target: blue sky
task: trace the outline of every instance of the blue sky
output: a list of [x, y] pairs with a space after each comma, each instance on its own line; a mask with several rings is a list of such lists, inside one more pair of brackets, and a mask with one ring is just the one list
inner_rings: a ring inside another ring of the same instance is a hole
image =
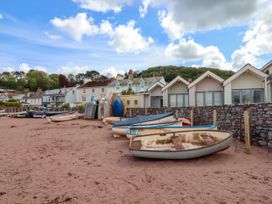
[[105, 74], [110, 74], [114, 75], [119, 72], [124, 72], [129, 69], [142, 70], [151, 66], [168, 65], [205, 66], [236, 70], [240, 68], [246, 63], [250, 63], [259, 68], [271, 59], [272, 47], [272, 5], [271, 0], [253, 0], [227, 1], [205, 0], [201, 1], [179, 0], [74, 0], [0, 0], [0, 71], [22, 70], [27, 71], [32, 68], [39, 69], [52, 73], [56, 72], [65, 74], [83, 72], [90, 69], [95, 69]]

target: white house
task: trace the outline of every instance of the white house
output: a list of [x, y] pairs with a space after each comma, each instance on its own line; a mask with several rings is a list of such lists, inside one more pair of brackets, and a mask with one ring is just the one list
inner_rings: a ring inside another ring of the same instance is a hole
[[105, 80], [98, 80], [90, 81], [77, 88], [77, 103], [85, 103], [89, 102], [91, 98], [94, 98], [96, 100], [100, 99], [104, 97], [109, 97], [111, 90], [109, 86], [110, 83], [113, 82], [113, 79], [109, 79]]
[[268, 102], [272, 102], [272, 60], [270, 61], [261, 68], [261, 71], [267, 74], [268, 76], [269, 74], [267, 81], [267, 100]]
[[174, 79], [162, 89], [163, 93], [163, 106], [166, 107], [185, 107], [189, 105], [189, 93], [188, 88], [189, 82], [179, 76], [178, 76]]
[[223, 84], [224, 88], [224, 103], [227, 104], [240, 104], [259, 103], [266, 102], [267, 100], [267, 79], [268, 75], [265, 73], [257, 69], [253, 66], [251, 64], [247, 64], [232, 76], [226, 80], [225, 80]]
[[149, 87], [146, 91], [141, 93], [141, 103], [143, 108], [147, 108], [151, 107], [154, 108], [158, 108], [163, 107], [163, 94], [162, 90], [166, 83], [163, 83], [159, 81], [157, 81]]
[[56, 105], [56, 106], [60, 105], [64, 103], [68, 103], [71, 105], [69, 106], [74, 106], [76, 104], [77, 94], [77, 87], [67, 87], [69, 88], [65, 88], [49, 90], [45, 91], [42, 98], [42, 102], [44, 106], [52, 105]]
[[223, 105], [223, 82], [224, 80], [215, 74], [209, 71], [207, 71], [191, 83], [190, 83], [188, 87], [189, 89], [189, 102], [190, 106], [208, 106], [219, 105]]

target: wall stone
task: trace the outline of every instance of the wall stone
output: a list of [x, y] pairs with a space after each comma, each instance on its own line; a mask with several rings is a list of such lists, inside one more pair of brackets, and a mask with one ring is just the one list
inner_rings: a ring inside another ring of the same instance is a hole
[[216, 110], [217, 114], [217, 125], [219, 130], [231, 131], [233, 135], [242, 141], [244, 141], [245, 136], [244, 123], [244, 112], [247, 111], [249, 112], [250, 127], [251, 139], [251, 143], [255, 145], [268, 147], [272, 149], [272, 103], [264, 103], [260, 104], [238, 105], [209, 106], [205, 107], [183, 107], [171, 108], [167, 107], [161, 108], [146, 108], [128, 109], [126, 115], [130, 117], [138, 115], [156, 114], [163, 113], [171, 112], [178, 113], [180, 117], [190, 118], [191, 110], [193, 110], [193, 117], [194, 125], [208, 125], [213, 123], [213, 111]]

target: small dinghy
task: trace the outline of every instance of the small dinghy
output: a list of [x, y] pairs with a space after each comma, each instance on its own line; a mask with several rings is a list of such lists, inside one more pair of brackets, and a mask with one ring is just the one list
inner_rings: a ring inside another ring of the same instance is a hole
[[10, 117], [17, 118], [25, 118], [27, 113], [26, 111], [21, 111], [23, 112], [18, 112], [8, 113], [9, 118]]
[[53, 116], [45, 117], [47, 118], [49, 122], [61, 122], [73, 120], [77, 119], [83, 116], [83, 114], [75, 113], [71, 114], [66, 114]]
[[231, 145], [232, 141], [232, 134], [228, 132], [211, 130], [206, 130], [204, 131], [197, 131], [179, 132], [167, 133], [163, 135], [157, 134], [133, 138], [130, 142], [130, 150], [133, 156], [137, 157], [157, 159], [191, 159], [201, 157], [208, 155], [227, 149]]
[[122, 117], [124, 114], [124, 105], [120, 97], [118, 96], [113, 96], [112, 101], [112, 112], [113, 116], [118, 117]]
[[4, 113], [5, 111], [5, 109], [1, 109], [3, 110], [0, 110], [0, 113]]
[[127, 128], [132, 125], [146, 125], [153, 126], [162, 125], [166, 125], [172, 122], [180, 122], [178, 121], [177, 121], [173, 114], [171, 114], [167, 113], [169, 114], [150, 115], [149, 116], [151, 117], [145, 116], [136, 116], [135, 118], [131, 118], [124, 121], [113, 123], [112, 131], [115, 138], [116, 137], [121, 136], [125, 136], [127, 131]]
[[129, 118], [115, 117], [107, 117], [103, 119], [103, 123], [109, 125], [107, 124], [112, 124], [113, 122], [117, 122], [126, 120]]
[[187, 131], [206, 130], [217, 130], [217, 126], [212, 125], [202, 126], [190, 126], [172, 125], [165, 126], [163, 125], [158, 125], [156, 126], [131, 126], [127, 128], [127, 130], [126, 134], [127, 138], [130, 138], [138, 136], [143, 136], [153, 134], [164, 134], [170, 132], [178, 132]]

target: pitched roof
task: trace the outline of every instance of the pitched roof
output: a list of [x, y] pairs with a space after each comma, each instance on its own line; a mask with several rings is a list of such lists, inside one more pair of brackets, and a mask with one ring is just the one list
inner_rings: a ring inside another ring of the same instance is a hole
[[269, 76], [263, 72], [262, 72], [250, 64], [248, 63], [233, 75], [226, 80], [225, 80], [223, 84], [224, 86], [226, 85], [244, 73], [244, 72], [249, 71], [250, 71], [259, 76], [265, 78]]
[[162, 91], [166, 90], [167, 89], [177, 82], [179, 82], [179, 81], [183, 83], [188, 86], [189, 84], [189, 82], [181, 77], [179, 76], [178, 76], [175, 78], [162, 89]]
[[272, 60], [270, 61], [263, 66], [260, 70], [264, 72], [265, 72], [267, 68], [269, 68], [272, 64]]
[[160, 86], [162, 89], [164, 86], [165, 85], [160, 82], [158, 81], [155, 83], [146, 90], [149, 91], [150, 91], [157, 86]]
[[194, 86], [207, 77], [210, 77], [220, 82], [221, 83], [223, 83], [224, 80], [220, 77], [212, 72], [208, 71], [207, 71], [204, 73], [199, 77], [191, 83], [189, 84], [188, 88], [190, 88]]
[[161, 80], [163, 78], [161, 77], [147, 77], [145, 78], [134, 78], [130, 80], [130, 79], [114, 80], [110, 85], [110, 86], [114, 86], [119, 83], [120, 86], [125, 86], [129, 84], [130, 83], [134, 85], [137, 85], [143, 83], [146, 85], [150, 85], [149, 86], [156, 82]]
[[104, 80], [98, 80], [90, 81], [80, 86], [79, 88], [95, 87], [102, 86], [106, 86], [110, 84], [114, 79], [108, 79]]

